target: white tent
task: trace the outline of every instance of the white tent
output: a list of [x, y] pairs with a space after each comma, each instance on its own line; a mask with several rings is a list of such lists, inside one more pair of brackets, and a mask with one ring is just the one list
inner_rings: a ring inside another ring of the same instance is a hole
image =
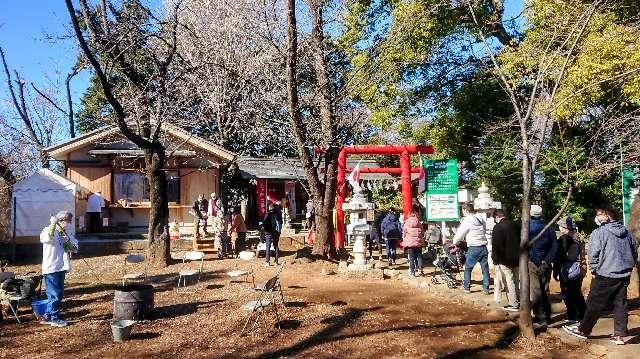
[[[49, 220], [51, 216], [62, 210], [68, 210], [76, 217], [76, 201], [77, 197], [86, 195], [89, 191], [83, 187], [47, 169], [40, 169], [39, 171], [15, 184], [13, 190], [14, 202], [16, 206], [14, 213], [15, 217], [16, 237], [30, 237], [39, 236], [42, 228], [49, 224]], [[75, 226], [73, 226], [72, 232], [75, 232]]]

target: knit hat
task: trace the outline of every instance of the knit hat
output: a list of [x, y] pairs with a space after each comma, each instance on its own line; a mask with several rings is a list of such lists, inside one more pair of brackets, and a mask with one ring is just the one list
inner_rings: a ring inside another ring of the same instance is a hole
[[574, 224], [573, 220], [571, 216], [566, 216], [562, 218], [556, 223], [561, 227], [567, 229], [571, 231], [574, 230]]
[[530, 215], [533, 217], [541, 217], [542, 215], [543, 210], [541, 206], [537, 205], [531, 205], [530, 210]]
[[57, 221], [65, 221], [70, 222], [73, 216], [71, 212], [67, 211], [61, 211], [57, 213], [55, 217]]

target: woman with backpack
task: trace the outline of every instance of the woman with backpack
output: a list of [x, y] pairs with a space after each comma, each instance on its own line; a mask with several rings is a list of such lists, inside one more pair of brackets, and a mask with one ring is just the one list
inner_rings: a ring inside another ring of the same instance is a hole
[[581, 289], [584, 276], [584, 272], [581, 261], [582, 259], [583, 245], [575, 238], [573, 221], [570, 216], [566, 216], [557, 222], [561, 233], [558, 249], [554, 262], [553, 273], [554, 278], [560, 282], [561, 293], [567, 310], [567, 322], [572, 324], [582, 321], [587, 306]]

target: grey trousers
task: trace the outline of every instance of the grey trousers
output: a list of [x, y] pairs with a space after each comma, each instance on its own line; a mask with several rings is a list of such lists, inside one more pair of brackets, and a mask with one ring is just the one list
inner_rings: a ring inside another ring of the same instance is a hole
[[[496, 265], [496, 272], [500, 272], [501, 281], [500, 286], [504, 285], [507, 290], [507, 297], [510, 305], [515, 307], [519, 307], [519, 276], [518, 267], [509, 267], [505, 265]], [[498, 286], [496, 285], [493, 291], [498, 291]]]
[[551, 317], [551, 307], [547, 292], [551, 274], [549, 269], [543, 273], [539, 273], [539, 267], [529, 260], [528, 269], [530, 285], [530, 294], [531, 306], [538, 323], [545, 325], [547, 325]]

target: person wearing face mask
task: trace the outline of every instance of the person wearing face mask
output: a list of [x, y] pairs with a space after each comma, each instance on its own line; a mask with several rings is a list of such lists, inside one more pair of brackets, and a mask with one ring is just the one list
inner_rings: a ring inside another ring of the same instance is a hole
[[567, 323], [574, 324], [582, 320], [585, 311], [586, 305], [581, 289], [584, 276], [584, 272], [582, 266], [582, 256], [583, 248], [582, 243], [575, 238], [575, 228], [571, 216], [565, 216], [557, 222], [561, 235], [558, 241], [558, 249], [553, 266], [553, 276], [555, 280], [560, 282], [561, 293], [567, 310]]
[[42, 272], [46, 288], [46, 292], [48, 300], [42, 324], [58, 327], [65, 327], [68, 323], [60, 318], [60, 305], [62, 300], [63, 294], [65, 275], [71, 269], [70, 252], [78, 252], [78, 242], [70, 233], [66, 228], [70, 225], [73, 217], [71, 213], [67, 211], [59, 211], [51, 220], [50, 225], [44, 228], [40, 235], [40, 241], [43, 246], [43, 251]]
[[583, 318], [578, 324], [562, 326], [564, 330], [577, 337], [585, 339], [590, 335], [592, 330], [603, 311], [609, 304], [613, 304], [614, 322], [614, 331], [610, 341], [615, 344], [620, 345], [625, 344], [623, 337], [628, 335], [628, 320], [627, 291], [632, 271], [638, 259], [638, 243], [631, 233], [618, 220], [618, 213], [612, 206], [601, 206], [596, 209], [596, 222], [600, 225], [592, 232], [588, 245], [588, 264], [593, 276], [588, 296], [586, 310]]

